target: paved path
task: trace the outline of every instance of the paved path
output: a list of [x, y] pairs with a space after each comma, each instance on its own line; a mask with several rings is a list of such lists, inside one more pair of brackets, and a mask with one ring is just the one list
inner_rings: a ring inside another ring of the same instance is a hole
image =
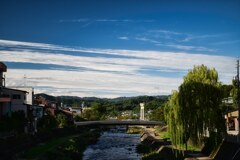
[[129, 121], [125, 120], [105, 120], [101, 121], [88, 121], [74, 122], [75, 125], [80, 126], [85, 126], [102, 125], [143, 125], [147, 126], [156, 125], [162, 125], [163, 123], [164, 122], [156, 121], [147, 121], [133, 120]]

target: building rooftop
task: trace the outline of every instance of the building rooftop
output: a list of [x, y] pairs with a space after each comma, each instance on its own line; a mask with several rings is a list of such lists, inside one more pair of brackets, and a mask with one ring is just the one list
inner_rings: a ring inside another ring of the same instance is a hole
[[7, 87], [3, 88], [3, 90], [9, 90], [22, 92], [27, 93], [29, 92], [21, 90], [10, 88], [5, 88]]
[[6, 72], [7, 70], [7, 66], [2, 62], [0, 62], [0, 72]]

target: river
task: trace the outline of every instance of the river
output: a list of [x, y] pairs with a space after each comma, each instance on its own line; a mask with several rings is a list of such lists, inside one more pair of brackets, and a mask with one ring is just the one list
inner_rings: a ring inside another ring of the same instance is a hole
[[109, 132], [103, 132], [98, 141], [96, 144], [88, 146], [84, 153], [83, 160], [139, 160], [141, 159], [141, 155], [136, 152], [136, 147], [140, 142], [140, 135], [138, 134], [128, 134], [125, 132], [119, 133], [121, 132], [113, 132], [107, 131]]

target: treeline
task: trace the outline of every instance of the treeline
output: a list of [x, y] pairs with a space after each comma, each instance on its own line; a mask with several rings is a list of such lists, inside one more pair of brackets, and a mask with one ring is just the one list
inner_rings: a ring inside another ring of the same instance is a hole
[[45, 94], [38, 94], [35, 96], [41, 96], [51, 101], [55, 101], [59, 107], [61, 103], [66, 107], [80, 107], [84, 102], [84, 107], [91, 107], [97, 110], [100, 115], [101, 113], [101, 117], [114, 117], [119, 116], [122, 112], [129, 111], [134, 115], [139, 114], [139, 104], [141, 103], [145, 103], [145, 109], [146, 115], [149, 115], [152, 120], [164, 120], [163, 113], [163, 108], [169, 96], [149, 96], [127, 97], [122, 97], [110, 99], [105, 98], [87, 97], [82, 97], [84, 98], [79, 97], [65, 96], [60, 96], [56, 97]]

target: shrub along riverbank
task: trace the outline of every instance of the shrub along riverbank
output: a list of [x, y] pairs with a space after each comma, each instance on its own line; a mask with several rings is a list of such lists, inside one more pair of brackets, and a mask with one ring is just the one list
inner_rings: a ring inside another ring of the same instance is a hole
[[[179, 150], [172, 146], [171, 143], [170, 138], [167, 132], [166, 131], [160, 132], [158, 132], [154, 129], [144, 129], [141, 136], [141, 142], [137, 147], [137, 152], [143, 155], [142, 160], [162, 160], [166, 159], [177, 160], [183, 160], [185, 157], [186, 152], [181, 150]], [[195, 151], [197, 150], [198, 152], [200, 148], [197, 148], [191, 147], [191, 152]]]
[[40, 160], [42, 159], [46, 160], [59, 159], [73, 160], [76, 159], [82, 159], [84, 150], [85, 150], [88, 145], [96, 143], [101, 133], [101, 129], [89, 129], [85, 128], [83, 132], [82, 130], [81, 133], [77, 134], [76, 133], [71, 135], [58, 137], [52, 139], [46, 142], [41, 143], [36, 146], [29, 149], [23, 154], [22, 158], [27, 159], [36, 159]]

